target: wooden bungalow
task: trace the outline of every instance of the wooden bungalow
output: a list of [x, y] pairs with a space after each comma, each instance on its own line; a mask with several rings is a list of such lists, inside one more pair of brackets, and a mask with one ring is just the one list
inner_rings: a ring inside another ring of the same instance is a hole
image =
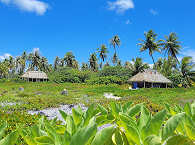
[[22, 79], [27, 81], [30, 82], [41, 82], [48, 81], [48, 77], [47, 74], [41, 71], [28, 71], [21, 76]]
[[130, 81], [133, 85], [133, 87], [134, 89], [139, 88], [167, 88], [168, 84], [172, 84], [172, 82], [164, 76], [155, 70], [148, 69], [141, 72], [129, 79], [129, 83]]

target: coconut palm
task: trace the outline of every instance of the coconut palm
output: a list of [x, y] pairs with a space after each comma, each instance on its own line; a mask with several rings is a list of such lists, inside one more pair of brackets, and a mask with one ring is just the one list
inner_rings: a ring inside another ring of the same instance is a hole
[[99, 56], [101, 60], [101, 66], [100, 64], [101, 67], [99, 68], [102, 68], [103, 62], [106, 60], [107, 56], [108, 50], [106, 46], [107, 45], [102, 44], [100, 48], [97, 48], [97, 52], [99, 53]]
[[114, 65], [117, 64], [118, 60], [118, 57], [116, 52], [115, 52], [112, 59], [112, 62]]
[[195, 69], [195, 63], [194, 65], [192, 57], [184, 57], [181, 61], [181, 65], [180, 67], [182, 75], [186, 82], [187, 82], [188, 86], [191, 86], [193, 81], [195, 81], [195, 72], [194, 67]]
[[60, 62], [60, 58], [57, 56], [54, 61], [54, 70], [57, 70], [59, 66]]
[[0, 62], [0, 78], [4, 78], [8, 76], [9, 69], [8, 66], [8, 62], [6, 61], [2, 61], [4, 62]]
[[13, 73], [15, 65], [15, 61], [13, 57], [11, 56], [9, 56], [8, 61], [8, 67], [10, 72]]
[[116, 54], [116, 46], [119, 47], [120, 47], [121, 42], [119, 36], [117, 35], [115, 35], [111, 40], [110, 42], [113, 47], [115, 51]]
[[81, 68], [82, 72], [83, 71], [89, 70], [89, 68], [88, 64], [83, 62]]
[[92, 71], [97, 71], [98, 70], [98, 66], [96, 53], [92, 53], [90, 56], [89, 61], [89, 66]]
[[64, 60], [67, 67], [73, 67], [73, 63], [75, 59], [75, 57], [72, 52], [67, 52], [64, 57]]
[[39, 67], [40, 65], [40, 61], [41, 57], [38, 50], [37, 50], [34, 52], [29, 54], [28, 59], [30, 63], [29, 65], [29, 69], [32, 70], [36, 70], [36, 71], [40, 69]]
[[170, 33], [169, 36], [165, 36], [165, 39], [163, 45], [164, 45], [163, 50], [165, 50], [165, 54], [169, 54], [167, 55], [170, 56], [175, 59], [178, 61], [176, 62], [179, 62], [177, 58], [177, 54], [178, 55], [181, 48], [181, 47], [180, 43], [182, 43], [178, 41], [178, 37], [177, 37], [176, 33]]
[[157, 34], [154, 33], [153, 30], [149, 30], [149, 31], [144, 33], [145, 39], [146, 40], [139, 40], [142, 42], [137, 44], [140, 45], [140, 52], [142, 52], [148, 50], [150, 56], [151, 56], [154, 66], [155, 66], [155, 63], [153, 55], [154, 52], [160, 52], [160, 49], [162, 44], [161, 42], [160, 44], [161, 40], [157, 41], [156, 38], [157, 38]]
[[132, 59], [132, 68], [133, 66], [132, 71], [132, 75], [136, 75], [137, 73], [142, 72], [145, 70], [143, 69], [148, 69], [149, 68], [148, 64], [144, 63], [143, 62], [142, 58], [137, 57], [136, 59]]
[[133, 64], [131, 62], [127, 61], [126, 61], [124, 65], [125, 68], [129, 69], [133, 69]]
[[49, 70], [49, 66], [48, 61], [46, 57], [41, 57], [40, 60], [39, 68], [41, 71], [48, 72]]
[[72, 67], [75, 69], [79, 69], [79, 65], [78, 60], [77, 62], [74, 58]]

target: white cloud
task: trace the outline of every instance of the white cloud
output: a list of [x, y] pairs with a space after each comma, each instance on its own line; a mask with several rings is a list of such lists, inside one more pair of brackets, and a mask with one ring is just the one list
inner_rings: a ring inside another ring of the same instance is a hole
[[12, 55], [8, 53], [6, 53], [0, 56], [0, 60], [3, 60], [10, 57]]
[[133, 0], [117, 0], [113, 2], [109, 1], [108, 3], [110, 11], [111, 10], [116, 10], [117, 13], [122, 13], [130, 9], [133, 9], [134, 7], [134, 5]]
[[33, 53], [37, 52], [36, 51], [40, 52], [40, 48], [33, 48]]
[[159, 14], [158, 11], [154, 10], [155, 9], [150, 9], [150, 13], [154, 16], [158, 15]]
[[148, 64], [151, 70], [152, 69], [153, 69], [154, 64]]
[[8, 5], [9, 4], [17, 6], [18, 8], [24, 11], [33, 12], [37, 13], [39, 15], [43, 15], [47, 10], [49, 6], [47, 3], [37, 0], [0, 0], [0, 2], [4, 3]]
[[132, 24], [132, 23], [129, 19], [127, 20], [126, 20], [125, 24], [128, 24], [126, 25], [131, 24]]
[[185, 50], [180, 53], [184, 56], [188, 56], [192, 57], [194, 63], [195, 61], [195, 50], [191, 49], [187, 49], [189, 50]]

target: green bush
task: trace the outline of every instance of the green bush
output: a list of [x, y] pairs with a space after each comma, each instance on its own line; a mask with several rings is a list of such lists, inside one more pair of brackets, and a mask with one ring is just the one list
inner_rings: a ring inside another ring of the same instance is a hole
[[96, 77], [86, 81], [86, 83], [91, 85], [98, 84], [106, 84], [104, 85], [113, 84], [119, 84], [120, 85], [124, 83], [125, 82], [125, 78], [127, 79], [127, 77], [120, 78], [122, 77], [112, 76], [107, 76], [103, 77]]
[[62, 68], [56, 71], [50, 73], [49, 76], [49, 80], [58, 83], [70, 82], [73, 83], [83, 83], [86, 81], [84, 80], [90, 79], [93, 74], [94, 76], [94, 73], [90, 71], [82, 71], [75, 69], [69, 68], [65, 67], [67, 68]]
[[101, 70], [98, 72], [98, 74], [100, 77], [111, 76], [124, 77], [128, 77], [129, 79], [132, 75], [132, 73], [131, 69], [120, 66], [107, 66], [105, 67]]
[[[60, 110], [61, 115], [65, 122], [65, 125], [57, 125], [56, 120], [52, 121], [44, 120], [44, 118], [41, 118], [38, 123], [31, 127], [19, 129], [19, 133], [27, 144], [32, 145], [38, 144], [63, 145], [177, 145], [194, 145], [195, 137], [195, 123], [194, 125], [195, 117], [194, 119], [195, 111], [195, 104], [186, 104], [184, 108], [177, 106], [173, 108], [166, 104], [166, 109], [165, 109], [154, 114], [151, 114], [144, 104], [133, 104], [132, 102], [128, 102], [123, 105], [119, 104], [120, 103], [111, 102], [108, 109], [100, 105], [91, 105], [87, 111], [83, 112], [81, 108], [72, 108], [72, 115], [67, 114]], [[108, 126], [103, 128], [104, 125]]]
[[186, 85], [187, 87], [187, 83], [183, 77], [180, 73], [171, 73], [168, 77], [173, 83], [173, 87], [178, 87], [180, 85], [185, 87]]

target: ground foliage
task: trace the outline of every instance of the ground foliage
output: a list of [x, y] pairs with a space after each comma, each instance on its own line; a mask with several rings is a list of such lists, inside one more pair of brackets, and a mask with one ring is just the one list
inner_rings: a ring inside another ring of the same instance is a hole
[[[40, 145], [44, 144], [55, 145], [125, 145], [171, 145], [175, 144], [180, 145], [194, 145], [195, 139], [195, 103], [191, 104], [187, 103], [183, 108], [178, 105], [177, 104], [174, 108], [167, 104], [165, 104], [166, 108], [152, 115], [143, 103], [139, 104], [135, 104], [132, 102], [127, 102], [123, 105], [119, 103], [111, 102], [107, 108], [103, 107], [104, 106], [98, 104], [89, 106], [88, 110], [84, 112], [80, 108], [72, 109], [72, 115], [69, 115], [62, 111], [60, 112], [66, 124], [62, 125], [58, 124], [55, 119], [51, 121], [45, 120], [43, 116], [35, 125], [28, 127], [18, 128], [13, 132], [9, 135], [5, 136], [0, 142], [3, 145], [9, 142], [9, 145], [19, 144], [23, 143], [18, 140], [20, 136], [23, 140], [25, 144], [32, 145]], [[0, 128], [1, 133], [5, 133], [4, 132], [8, 124], [3, 123]], [[103, 125], [107, 125], [107, 127], [102, 128]]]

